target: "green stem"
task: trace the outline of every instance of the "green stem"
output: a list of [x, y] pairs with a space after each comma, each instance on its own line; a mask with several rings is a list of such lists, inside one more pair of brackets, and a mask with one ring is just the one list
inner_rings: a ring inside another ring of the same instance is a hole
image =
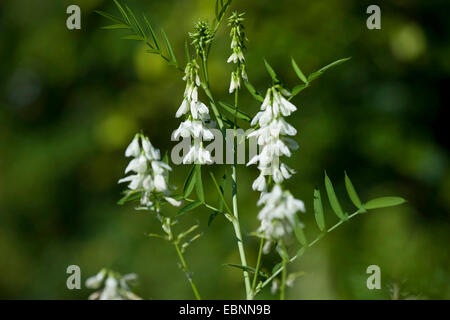
[[[318, 236], [317, 236], [315, 240], [300, 249], [296, 255], [291, 258], [286, 263], [290, 263], [294, 261], [303, 255], [307, 248], [311, 247], [319, 241], [324, 235], [324, 233], [322, 233]], [[259, 291], [270, 283], [275, 277], [279, 275], [279, 273], [283, 271], [286, 267], [284, 264], [282, 267], [275, 272], [267, 279], [264, 282], [259, 289], [255, 294], [256, 295]], [[359, 210], [349, 216], [346, 220], [342, 220], [337, 223], [325, 232], [327, 233], [331, 232], [343, 223], [351, 219], [357, 215], [361, 213]]]
[[[237, 189], [236, 178], [236, 166], [235, 161], [233, 161], [232, 170], [232, 186], [233, 208], [233, 213], [234, 219], [230, 222], [232, 222], [237, 240], [238, 248], [240, 256], [241, 263], [245, 268], [247, 265], [244, 248], [240, 226], [238, 215]], [[222, 120], [219, 112], [217, 108], [213, 97], [209, 89], [209, 81], [207, 65], [206, 57], [202, 55], [202, 64], [204, 75], [205, 82], [203, 88], [210, 101], [210, 103], [212, 108], [219, 127], [225, 138], [225, 132]], [[244, 270], [244, 279], [246, 291], [246, 298], [251, 300], [250, 281], [248, 272]]]
[[252, 293], [254, 293], [259, 272], [260, 265], [262, 253], [262, 251], [264, 243], [264, 238], [261, 238], [260, 241], [260, 245], [259, 247], [257, 261], [254, 276], [252, 286]]
[[201, 300], [201, 298], [198, 291], [196, 286], [192, 278], [186, 263], [183, 255], [182, 252], [179, 247], [178, 242], [175, 241], [174, 244], [176, 250], [180, 259], [183, 270], [191, 286], [195, 296], [197, 300]]
[[[241, 230], [239, 221], [238, 210], [237, 184], [237, 178], [236, 161], [234, 156], [232, 167], [232, 191], [233, 213], [235, 220], [233, 221], [233, 225], [235, 232], [239, 253], [240, 254], [241, 264], [245, 267], [247, 267], [247, 263], [246, 259], [245, 252]], [[247, 271], [243, 271], [245, 285], [246, 291], [246, 297], [249, 301], [252, 297], [250, 282], [250, 277]], [[235, 108], [237, 108], [238, 98], [238, 90], [235, 90]], [[234, 123], [234, 138], [236, 135], [236, 124], [237, 120], [235, 116]], [[233, 141], [233, 148], [234, 146], [234, 139]]]

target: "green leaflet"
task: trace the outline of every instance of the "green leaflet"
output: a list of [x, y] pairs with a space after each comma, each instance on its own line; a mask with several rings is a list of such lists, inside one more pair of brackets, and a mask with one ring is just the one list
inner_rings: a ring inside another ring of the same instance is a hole
[[131, 29], [131, 27], [130, 26], [125, 24], [119, 23], [120, 24], [115, 24], [102, 27], [100, 28], [105, 29]]
[[146, 35], [141, 25], [130, 8], [127, 5], [126, 8], [133, 21], [134, 24], [137, 29], [138, 33], [146, 40]]
[[125, 196], [120, 199], [117, 203], [119, 205], [123, 205], [127, 202], [138, 199], [141, 195], [141, 190], [134, 190], [132, 191], [126, 192]]
[[298, 66], [293, 58], [291, 58], [291, 62], [294, 70], [297, 75], [300, 79], [301, 80], [306, 84], [309, 82], [301, 70]]
[[172, 64], [176, 65], [177, 63], [177, 62], [173, 49], [167, 36], [164, 30], [162, 29], [161, 28], [161, 32], [163, 36], [170, 58]]
[[[210, 226], [212, 222], [218, 214], [219, 215], [223, 210], [224, 204], [223, 197], [219, 195], [218, 198], [218, 202], [217, 209], [220, 211], [215, 211], [210, 214], [208, 221], [208, 226]], [[225, 166], [225, 171], [223, 175], [219, 186], [221, 194], [222, 196], [224, 193], [224, 191], [226, 187], [227, 177], [227, 173], [226, 168]]]
[[108, 13], [101, 11], [94, 11], [98, 14], [109, 20], [116, 22], [118, 24], [124, 24], [124, 21]]
[[196, 165], [193, 165], [189, 174], [185, 182], [183, 189], [183, 194], [186, 199], [191, 193], [195, 185], [196, 179], [195, 181], [196, 169], [195, 171]]
[[147, 27], [149, 30], [153, 40], [155, 46], [158, 52], [159, 50], [160, 52], [160, 45], [153, 28], [151, 25], [151, 24], [145, 15], [143, 15], [145, 23], [146, 23]]
[[234, 106], [229, 104], [225, 102], [219, 101], [219, 105], [224, 109], [230, 113], [234, 115], [238, 118], [246, 121], [249, 122], [251, 121], [251, 117], [245, 113], [239, 110]]
[[351, 181], [346, 172], [345, 173], [345, 184], [347, 192], [350, 198], [353, 203], [357, 208], [361, 208], [362, 204], [356, 191]]
[[335, 193], [333, 186], [331, 181], [325, 171], [325, 185], [330, 204], [333, 210], [337, 216], [341, 219], [345, 219], [345, 217]]
[[257, 101], [262, 102], [264, 101], [264, 97], [258, 92], [250, 82], [244, 80], [244, 84], [249, 92]]
[[278, 83], [280, 82], [274, 70], [265, 59], [264, 61], [266, 69], [271, 77], [273, 82], [274, 83]]
[[195, 167], [195, 172], [196, 170], [195, 177], [195, 182], [196, 192], [199, 200], [203, 203], [205, 202], [205, 198], [204, 193], [202, 178], [201, 166], [200, 164], [196, 164]]
[[[250, 273], [254, 274], [256, 271], [256, 269], [252, 267], [235, 264], [225, 264], [225, 266], [228, 266], [240, 269], [244, 271], [250, 272]], [[268, 274], [262, 271], [260, 271], [259, 270], [258, 275], [264, 278], [268, 278]]]
[[318, 227], [321, 232], [325, 231], [326, 230], [324, 218], [323, 207], [320, 191], [317, 187], [314, 191], [314, 196], [313, 203], [315, 219]]
[[135, 34], [133, 35], [122, 36], [121, 39], [128, 40], [143, 41], [144, 39], [141, 35]]
[[407, 201], [406, 200], [400, 197], [381, 197], [379, 198], [373, 199], [367, 202], [364, 206], [368, 210], [399, 205], [404, 203]]
[[131, 22], [125, 11], [118, 1], [116, 0], [114, 0], [114, 2], [121, 13], [123, 17], [128, 24], [131, 24]]
[[329, 64], [324, 67], [313, 73], [308, 76], [308, 80], [309, 82], [313, 80], [314, 80], [320, 76], [326, 71], [331, 68], [341, 64], [351, 59], [349, 56], [348, 58], [346, 58], [340, 59]]
[[178, 215], [182, 215], [202, 205], [202, 202], [198, 201], [195, 201], [191, 203], [182, 208], [178, 213]]
[[223, 190], [222, 191], [216, 180], [213, 173], [210, 171], [209, 173], [211, 177], [216, 188], [217, 192], [219, 196], [222, 200], [223, 204], [224, 204], [226, 209], [227, 209], [228, 213], [232, 214], [232, 212], [229, 207], [224, 197]]
[[308, 84], [302, 84], [295, 86], [292, 90], [292, 96], [294, 96], [298, 94], [310, 85]]

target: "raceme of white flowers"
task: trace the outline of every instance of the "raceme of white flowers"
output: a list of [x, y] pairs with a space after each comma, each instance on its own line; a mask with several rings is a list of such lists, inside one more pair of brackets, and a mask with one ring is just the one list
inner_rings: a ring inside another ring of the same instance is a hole
[[92, 289], [99, 289], [103, 283], [104, 288], [100, 290], [93, 293], [89, 296], [89, 300], [141, 300], [141, 298], [135, 294], [130, 290], [129, 282], [131, 282], [137, 279], [137, 274], [129, 274], [122, 276], [106, 269], [102, 269], [97, 275], [91, 277], [86, 280], [86, 287]]
[[244, 19], [243, 16], [245, 14], [239, 14], [235, 12], [230, 16], [229, 20], [229, 24], [231, 28], [230, 32], [232, 53], [226, 62], [228, 63], [232, 62], [237, 65], [237, 69], [232, 72], [229, 90], [229, 94], [240, 88], [241, 82], [241, 78], [247, 80], [247, 76], [244, 62], [245, 62], [244, 52], [245, 46], [244, 42], [245, 40], [244, 27], [242, 23]]
[[[305, 212], [304, 202], [294, 198], [290, 192], [282, 189], [281, 184], [285, 179], [289, 179], [295, 172], [284, 163], [280, 163], [279, 158], [283, 156], [291, 157], [291, 151], [298, 148], [297, 142], [288, 137], [296, 135], [297, 130], [283, 119], [298, 109], [284, 97], [290, 93], [276, 86], [269, 88], [259, 111], [252, 120], [251, 125], [258, 128], [247, 136], [254, 137], [261, 148], [260, 153], [254, 156], [247, 165], [258, 163], [260, 174], [253, 183], [252, 188], [261, 192], [261, 197], [256, 205], [263, 206], [258, 215], [261, 224], [258, 230], [264, 237], [270, 240], [278, 240], [290, 234], [294, 231], [297, 222], [294, 216], [300, 211]], [[269, 193], [266, 176], [271, 176], [274, 183], [273, 189]], [[267, 241], [264, 252], [268, 251], [271, 241]]]
[[209, 110], [207, 106], [198, 99], [198, 87], [201, 85], [198, 73], [199, 66], [194, 59], [186, 65], [185, 71], [185, 75], [182, 79], [186, 81], [186, 88], [184, 94], [183, 101], [176, 114], [177, 119], [178, 118], [186, 114], [186, 120], [182, 122], [178, 128], [174, 131], [173, 135], [175, 139], [193, 137], [193, 142], [190, 149], [183, 159], [183, 164], [197, 163], [200, 164], [212, 164], [211, 153], [203, 147], [203, 141], [209, 141], [213, 139], [214, 135], [208, 127], [210, 121]]
[[303, 201], [294, 198], [290, 192], [285, 190], [283, 191], [280, 185], [276, 184], [271, 191], [262, 193], [257, 205], [259, 206], [263, 205], [263, 207], [258, 214], [258, 219], [260, 220], [261, 224], [258, 231], [270, 239], [279, 239], [293, 232], [297, 222], [295, 218], [296, 213], [300, 211], [305, 213], [305, 207]]
[[267, 93], [260, 110], [253, 119], [251, 123], [252, 126], [258, 125], [260, 127], [248, 135], [248, 137], [255, 137], [261, 149], [260, 153], [252, 158], [247, 165], [258, 163], [258, 168], [260, 171], [260, 176], [253, 182], [252, 188], [262, 192], [267, 190], [266, 176], [271, 175], [275, 183], [280, 183], [284, 180], [290, 178], [295, 171], [282, 162], [280, 165], [279, 157], [284, 156], [291, 157], [291, 150], [295, 150], [299, 147], [294, 140], [287, 137], [296, 135], [297, 131], [294, 127], [283, 119], [298, 109], [282, 95], [288, 92], [282, 92], [275, 86], [268, 89]]
[[166, 179], [171, 168], [168, 164], [162, 161], [159, 149], [154, 148], [149, 139], [141, 134], [136, 134], [132, 141], [125, 151], [125, 157], [134, 157], [129, 163], [125, 170], [125, 174], [132, 172], [133, 174], [119, 180], [119, 183], [129, 182], [128, 188], [131, 190], [129, 192], [142, 191], [140, 202], [144, 208], [160, 210], [158, 206], [155, 207], [155, 201], [159, 201], [160, 196], [173, 205], [178, 207], [182, 203], [170, 197], [170, 193]]

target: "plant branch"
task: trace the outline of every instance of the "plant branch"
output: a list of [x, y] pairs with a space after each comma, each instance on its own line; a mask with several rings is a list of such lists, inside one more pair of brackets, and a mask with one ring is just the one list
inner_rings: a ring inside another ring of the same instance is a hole
[[186, 263], [182, 252], [179, 247], [178, 242], [179, 241], [174, 241], [173, 243], [180, 259], [181, 265], [184, 272], [190, 284], [195, 296], [197, 300], [201, 300], [201, 298], [198, 291], [196, 286], [192, 278]]
[[357, 215], [361, 213], [359, 210], [352, 214], [346, 219], [345, 220], [341, 220], [325, 232], [316, 237], [317, 238], [310, 243], [305, 246], [304, 246], [298, 251], [296, 255], [289, 259], [289, 260], [286, 265], [284, 265], [281, 267], [275, 272], [267, 279], [262, 284], [257, 292], [255, 292], [255, 295], [263, 288], [266, 286], [277, 276], [285, 269], [288, 263], [292, 263], [293, 262], [302, 256], [305, 252], [307, 248], [311, 247], [315, 244], [321, 239], [322, 239], [325, 234], [330, 232], [337, 228], [338, 227], [343, 223], [351, 219]]

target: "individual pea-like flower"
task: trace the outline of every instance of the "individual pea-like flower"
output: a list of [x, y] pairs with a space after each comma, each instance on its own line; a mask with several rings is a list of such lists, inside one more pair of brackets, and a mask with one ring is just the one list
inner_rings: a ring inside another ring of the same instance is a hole
[[245, 65], [245, 59], [244, 55], [245, 47], [245, 40], [246, 40], [243, 23], [244, 19], [244, 13], [239, 14], [235, 12], [229, 17], [229, 25], [231, 28], [230, 32], [232, 53], [226, 62], [228, 63], [232, 62], [237, 65], [236, 70], [232, 72], [229, 90], [229, 94], [240, 88], [241, 82], [241, 78], [247, 80], [247, 77]]
[[251, 126], [257, 126], [257, 129], [248, 135], [248, 138], [255, 137], [260, 148], [260, 153], [254, 156], [246, 165], [250, 165], [258, 163], [258, 167], [260, 174], [253, 184], [252, 189], [260, 191], [266, 191], [267, 185], [265, 176], [270, 175], [275, 183], [280, 183], [286, 179], [289, 179], [295, 171], [285, 164], [280, 162], [279, 158], [283, 156], [291, 157], [291, 150], [296, 150], [298, 147], [297, 143], [288, 137], [297, 135], [297, 130], [283, 119], [298, 109], [283, 96], [290, 94], [286, 91], [281, 89], [277, 86], [269, 88], [259, 111], [251, 121]]
[[86, 280], [86, 287], [92, 289], [100, 289], [103, 284], [103, 288], [93, 293], [89, 296], [89, 300], [140, 300], [142, 299], [131, 291], [130, 287], [130, 283], [137, 279], [137, 274], [131, 274], [121, 275], [115, 272], [106, 269], [102, 269], [97, 275], [91, 277]]
[[305, 207], [303, 201], [294, 198], [290, 192], [286, 190], [283, 190], [279, 184], [275, 184], [270, 192], [263, 192], [257, 204], [259, 206], [263, 206], [257, 215], [261, 223], [258, 232], [262, 234], [264, 238], [275, 241], [290, 235], [295, 229], [297, 221], [295, 215], [300, 211], [305, 213]]
[[203, 147], [203, 141], [210, 141], [215, 137], [209, 128], [211, 124], [208, 107], [198, 99], [198, 88], [201, 84], [198, 72], [199, 67], [195, 60], [193, 60], [187, 64], [185, 71], [185, 75], [183, 79], [186, 81], [186, 87], [182, 103], [175, 115], [178, 118], [185, 115], [186, 120], [180, 123], [179, 127], [174, 131], [173, 135], [175, 139], [181, 138], [193, 138], [193, 143], [190, 149], [183, 159], [184, 164], [192, 163], [207, 164], [212, 163], [210, 152]]
[[170, 197], [170, 190], [167, 182], [168, 172], [171, 171], [171, 167], [161, 159], [160, 153], [159, 149], [154, 148], [149, 139], [141, 134], [136, 134], [134, 138], [125, 151], [125, 157], [134, 157], [129, 163], [125, 170], [125, 174], [134, 173], [119, 180], [119, 183], [128, 182], [129, 193], [141, 192], [140, 202], [143, 207], [149, 209], [154, 209], [159, 210], [159, 204], [163, 199], [175, 206], [181, 205], [181, 202]]

